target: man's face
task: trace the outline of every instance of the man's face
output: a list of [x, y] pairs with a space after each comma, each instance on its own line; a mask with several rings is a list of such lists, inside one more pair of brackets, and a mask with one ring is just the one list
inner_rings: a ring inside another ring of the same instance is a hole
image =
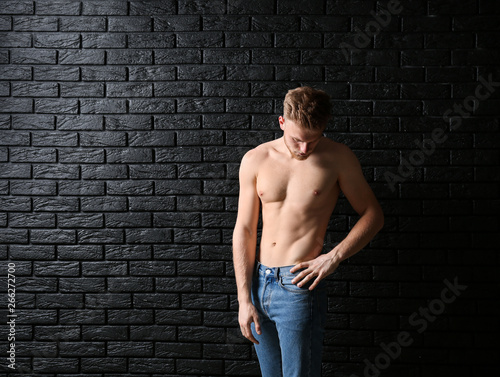
[[298, 160], [304, 160], [309, 157], [319, 142], [322, 136], [323, 131], [309, 130], [302, 127], [290, 119], [284, 119], [281, 115], [279, 118], [280, 127], [284, 132], [284, 141], [286, 146], [290, 152], [292, 157]]

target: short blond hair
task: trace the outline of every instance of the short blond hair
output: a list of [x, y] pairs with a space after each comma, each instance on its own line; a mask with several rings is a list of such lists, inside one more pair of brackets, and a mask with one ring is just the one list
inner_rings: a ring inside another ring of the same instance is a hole
[[299, 126], [312, 130], [324, 130], [331, 116], [331, 112], [332, 106], [330, 101], [330, 97], [325, 91], [312, 88], [307, 86], [303, 86], [288, 91], [285, 97], [283, 105], [284, 117], [298, 123]]

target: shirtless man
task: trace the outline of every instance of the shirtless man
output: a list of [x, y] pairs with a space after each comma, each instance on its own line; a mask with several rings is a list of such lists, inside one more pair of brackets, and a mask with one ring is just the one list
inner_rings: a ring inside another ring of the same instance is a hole
[[[240, 187], [238, 213], [233, 235], [233, 255], [239, 306], [239, 324], [243, 335], [254, 343], [263, 377], [313, 377], [321, 375], [321, 355], [327, 307], [327, 296], [324, 278], [333, 273], [341, 262], [361, 250], [383, 226], [383, 212], [362, 173], [358, 160], [348, 147], [322, 135], [331, 112], [330, 98], [325, 92], [307, 87], [301, 87], [287, 92], [284, 103], [284, 115], [279, 117], [279, 124], [284, 133], [281, 138], [264, 143], [249, 151], [242, 158], [239, 175]], [[329, 220], [341, 190], [360, 218], [345, 238], [331, 250], [322, 253], [324, 239]], [[259, 253], [256, 252], [258, 218], [262, 203], [262, 232]]]

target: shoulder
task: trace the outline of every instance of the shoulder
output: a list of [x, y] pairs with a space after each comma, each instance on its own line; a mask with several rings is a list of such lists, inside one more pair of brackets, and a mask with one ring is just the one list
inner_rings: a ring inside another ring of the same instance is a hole
[[258, 169], [265, 161], [268, 157], [273, 147], [273, 140], [259, 145], [254, 148], [247, 151], [243, 156], [241, 160], [240, 168], [240, 172], [246, 174], [252, 174], [256, 175]]
[[336, 160], [334, 161], [339, 161], [346, 162], [350, 160], [357, 160], [357, 159], [353, 151], [346, 145], [335, 141], [327, 137], [323, 138], [323, 145], [322, 149], [324, 150], [326, 155], [330, 158]]
[[263, 143], [248, 151], [243, 155], [241, 162], [242, 165], [257, 165], [259, 164], [268, 157], [270, 152], [273, 147], [273, 141]]

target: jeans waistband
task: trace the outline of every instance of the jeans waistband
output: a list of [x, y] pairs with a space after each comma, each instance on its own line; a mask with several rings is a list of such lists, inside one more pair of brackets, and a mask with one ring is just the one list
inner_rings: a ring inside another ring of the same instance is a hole
[[281, 276], [293, 276], [298, 275], [301, 270], [302, 272], [302, 269], [297, 271], [293, 273], [290, 272], [290, 269], [294, 267], [294, 265], [287, 266], [273, 267], [268, 267], [262, 264], [258, 261], [256, 261], [256, 265], [255, 269], [257, 274], [264, 276], [268, 275], [272, 276], [276, 279]]

